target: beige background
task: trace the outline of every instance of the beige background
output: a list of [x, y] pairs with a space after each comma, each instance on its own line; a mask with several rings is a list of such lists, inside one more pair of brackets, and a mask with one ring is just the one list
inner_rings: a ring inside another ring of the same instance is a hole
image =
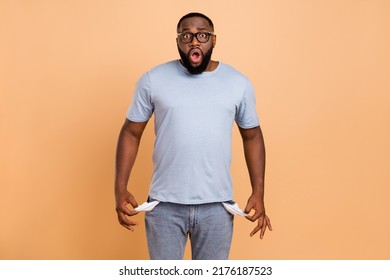
[[[117, 137], [131, 99], [135, 83], [140, 75], [155, 65], [178, 57], [175, 41], [175, 26], [180, 16], [192, 11], [200, 11], [210, 16], [216, 25], [217, 41], [214, 58], [232, 65], [249, 77], [254, 85], [267, 148], [266, 207], [275, 229], [261, 241], [248, 236], [254, 225], [242, 218], [236, 218], [231, 259], [390, 259], [390, 171], [390, 125], [390, 0], [344, 0], [180, 1], [80, 0], [68, 1], [34, 0], [0, 0], [0, 259], [148, 259], [142, 213], [136, 218], [140, 225], [134, 233], [127, 232], [116, 220], [113, 195], [114, 157]], [[130, 185], [140, 204], [146, 198], [152, 165], [153, 125], [149, 123]], [[250, 191], [239, 135], [234, 127], [233, 173], [235, 198], [243, 208]]]

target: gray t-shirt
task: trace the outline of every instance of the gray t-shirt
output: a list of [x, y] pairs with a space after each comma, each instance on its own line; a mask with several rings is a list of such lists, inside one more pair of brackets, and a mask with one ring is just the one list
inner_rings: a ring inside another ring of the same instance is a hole
[[231, 67], [220, 62], [216, 70], [198, 75], [191, 75], [180, 63], [178, 59], [158, 66], [144, 74], [138, 82], [132, 104], [127, 113], [127, 119], [136, 122], [143, 122], [148, 120], [154, 112], [155, 130], [156, 137], [153, 156], [154, 170], [149, 193], [150, 197], [156, 200], [184, 204], [198, 204], [233, 200], [232, 182], [230, 173], [232, 129], [234, 121], [243, 129], [256, 127], [260, 124], [256, 113], [254, 92], [250, 82], [245, 76]]

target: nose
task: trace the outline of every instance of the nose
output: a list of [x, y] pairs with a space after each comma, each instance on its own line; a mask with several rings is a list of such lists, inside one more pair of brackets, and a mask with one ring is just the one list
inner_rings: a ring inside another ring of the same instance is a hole
[[190, 42], [190, 47], [199, 46], [200, 44], [195, 35], [194, 35], [191, 41]]

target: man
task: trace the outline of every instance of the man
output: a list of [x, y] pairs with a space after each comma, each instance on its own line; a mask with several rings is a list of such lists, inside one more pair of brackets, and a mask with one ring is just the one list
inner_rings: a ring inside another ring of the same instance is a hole
[[127, 189], [127, 185], [131, 170], [134, 164], [141, 137], [149, 119], [154, 113], [156, 137], [153, 156], [154, 168], [148, 201], [157, 206], [145, 214], [145, 220], [149, 254], [151, 259], [182, 259], [187, 238], [191, 241], [193, 259], [228, 259], [233, 229], [233, 215], [226, 210], [233, 203], [232, 182], [230, 172], [231, 150], [231, 137], [233, 122], [237, 123], [242, 137], [246, 161], [252, 187], [252, 191], [245, 208], [245, 214], [254, 209], [253, 215], [247, 215], [247, 219], [253, 222], [257, 221], [257, 225], [250, 234], [252, 236], [260, 231], [260, 239], [264, 236], [267, 227], [272, 230], [270, 221], [265, 212], [264, 201], [264, 186], [265, 152], [263, 138], [255, 108], [255, 99], [253, 89], [248, 79], [230, 66], [210, 59], [216, 43], [213, 22], [206, 16], [199, 13], [191, 13], [182, 17], [177, 26], [177, 45], [181, 60], [173, 61], [157, 66], [142, 76], [138, 82], [133, 102], [127, 113], [127, 118], [120, 133], [117, 149], [115, 190], [116, 208], [120, 224], [133, 232], [136, 223], [127, 217], [136, 215], [138, 211], [128, 209], [129, 204], [134, 208], [138, 207], [137, 201]]

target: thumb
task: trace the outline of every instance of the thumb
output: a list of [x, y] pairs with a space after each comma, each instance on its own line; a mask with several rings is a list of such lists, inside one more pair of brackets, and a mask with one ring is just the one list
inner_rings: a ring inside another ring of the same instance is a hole
[[244, 210], [244, 211], [247, 215], [253, 208], [253, 202], [252, 204], [249, 200]]
[[128, 200], [128, 201], [132, 206], [134, 208], [138, 207], [138, 204], [136, 200], [133, 195], [130, 195], [127, 200]]

